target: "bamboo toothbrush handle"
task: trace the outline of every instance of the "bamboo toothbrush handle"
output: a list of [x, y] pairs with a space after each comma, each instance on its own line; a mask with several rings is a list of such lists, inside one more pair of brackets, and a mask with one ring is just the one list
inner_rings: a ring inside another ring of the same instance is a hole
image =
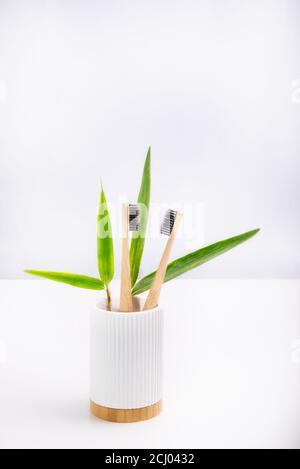
[[152, 285], [143, 309], [145, 311], [157, 307], [163, 283], [164, 283], [166, 272], [172, 249], [180, 224], [182, 217], [182, 213], [177, 213], [176, 219], [174, 225], [172, 232], [169, 238], [162, 257], [157, 271]]
[[130, 260], [129, 253], [129, 209], [128, 204], [124, 204], [122, 211], [122, 224], [123, 228], [122, 241], [122, 255], [121, 278], [120, 306], [120, 312], [133, 312], [133, 304], [131, 290]]

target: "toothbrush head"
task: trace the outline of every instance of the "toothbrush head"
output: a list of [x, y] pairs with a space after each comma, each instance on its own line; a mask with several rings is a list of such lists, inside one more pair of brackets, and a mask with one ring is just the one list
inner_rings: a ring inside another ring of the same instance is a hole
[[177, 212], [173, 210], [169, 209], [166, 213], [165, 215], [162, 223], [160, 232], [164, 235], [169, 236], [171, 235], [174, 227], [175, 221], [177, 214]]
[[129, 209], [128, 207], [129, 215], [129, 231], [138, 231], [140, 226], [140, 208], [138, 204], [129, 204]]

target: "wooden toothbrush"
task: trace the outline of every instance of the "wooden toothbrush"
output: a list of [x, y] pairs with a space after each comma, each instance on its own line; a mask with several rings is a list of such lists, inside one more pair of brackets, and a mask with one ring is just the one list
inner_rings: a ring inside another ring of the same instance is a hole
[[129, 231], [138, 231], [140, 222], [139, 206], [131, 204], [123, 204], [122, 213], [122, 225], [123, 229], [122, 238], [122, 255], [121, 278], [120, 308], [120, 312], [132, 312], [134, 308], [133, 307], [133, 302], [131, 290], [132, 289], [131, 282], [130, 262], [129, 245]]
[[169, 237], [157, 271], [147, 298], [143, 309], [144, 311], [152, 309], [158, 306], [158, 303], [162, 287], [165, 277], [169, 260], [173, 245], [179, 229], [180, 223], [182, 219], [182, 213], [171, 210], [168, 210], [164, 218], [161, 228], [161, 233]]

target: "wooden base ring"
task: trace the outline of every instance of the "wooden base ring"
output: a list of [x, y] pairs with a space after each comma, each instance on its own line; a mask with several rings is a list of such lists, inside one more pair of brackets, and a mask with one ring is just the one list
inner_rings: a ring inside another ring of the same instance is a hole
[[130, 423], [144, 421], [153, 418], [157, 416], [161, 413], [162, 409], [162, 400], [152, 405], [143, 408], [131, 409], [115, 409], [101, 406], [97, 404], [92, 401], [90, 403], [90, 410], [93, 415], [98, 418], [104, 420], [112, 422], [121, 423]]

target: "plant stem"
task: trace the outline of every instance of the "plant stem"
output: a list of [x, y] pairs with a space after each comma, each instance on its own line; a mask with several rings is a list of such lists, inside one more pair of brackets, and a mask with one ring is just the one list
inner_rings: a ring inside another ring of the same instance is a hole
[[108, 285], [106, 286], [106, 290], [107, 300], [108, 310], [111, 311], [111, 295], [110, 290]]

